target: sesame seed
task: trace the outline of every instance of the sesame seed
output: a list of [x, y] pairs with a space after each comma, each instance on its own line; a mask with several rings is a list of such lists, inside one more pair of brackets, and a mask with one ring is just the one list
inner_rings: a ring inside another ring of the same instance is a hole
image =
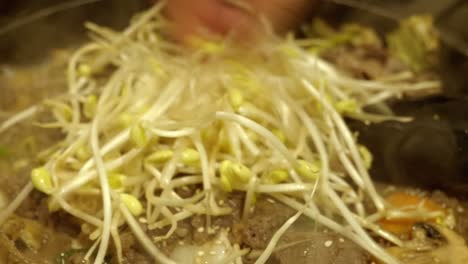
[[276, 203], [273, 199], [269, 198], [266, 199], [266, 200], [271, 203], [274, 204]]
[[326, 246], [324, 247], [330, 247], [333, 243], [334, 242], [330, 240], [326, 240], [328, 241], [325, 241], [324, 245]]
[[198, 229], [197, 227], [197, 232], [201, 233], [205, 231], [204, 227], [199, 227]]
[[343, 238], [339, 238], [339, 241], [340, 243], [344, 243], [345, 240]]

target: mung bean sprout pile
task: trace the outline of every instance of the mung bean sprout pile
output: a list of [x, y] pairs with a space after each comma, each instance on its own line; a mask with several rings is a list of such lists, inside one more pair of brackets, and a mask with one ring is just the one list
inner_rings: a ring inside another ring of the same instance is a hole
[[[206, 228], [210, 230], [210, 218], [231, 213], [233, 208], [219, 202], [233, 193], [243, 193], [242, 219], [247, 221], [259, 196], [267, 196], [292, 208], [297, 212], [279, 228], [254, 263], [265, 263], [283, 234], [299, 217], [304, 216], [351, 240], [385, 264], [399, 263], [374, 238], [378, 237], [398, 246], [405, 246], [399, 238], [379, 227], [378, 220], [388, 217], [398, 218], [417, 214], [429, 217], [438, 216], [441, 212], [429, 212], [421, 208], [403, 210], [389, 207], [377, 192], [368, 171], [372, 163], [372, 154], [358, 142], [359, 137], [349, 129], [343, 118], [348, 117], [368, 122], [388, 120], [409, 121], [405, 118], [365, 111], [369, 105], [384, 104], [386, 100], [440, 86], [437, 81], [417, 81], [404, 74], [373, 80], [356, 79], [345, 74], [308, 48], [311, 42], [320, 40], [281, 38], [267, 30], [267, 40], [248, 50], [238, 47], [228, 40], [218, 41], [196, 38], [191, 49], [168, 40], [163, 33], [169, 25], [160, 12], [162, 5], [156, 5], [133, 19], [124, 31], [118, 32], [89, 23], [92, 41], [78, 49], [69, 61], [67, 72], [68, 86], [64, 95], [49, 99], [12, 117], [0, 125], [0, 133], [20, 122], [26, 122], [38, 112], [49, 112], [50, 120], [35, 121], [38, 126], [62, 130], [64, 137], [50, 148], [38, 154], [44, 164], [31, 172], [31, 180], [0, 215], [0, 222], [6, 220], [33, 190], [48, 195], [49, 212], [63, 211], [77, 218], [93, 243], [85, 257], [102, 264], [112, 243], [118, 260], [122, 261], [122, 248], [118, 230], [127, 225], [141, 244], [158, 263], [177, 263], [156, 246], [173, 235], [179, 222], [197, 215], [206, 216]], [[226, 250], [216, 263], [240, 263], [250, 249], [226, 242]], [[163, 236], [150, 236], [143, 230], [162, 229], [169, 230]], [[195, 190], [192, 196], [184, 197], [178, 192], [184, 189]], [[372, 202], [373, 211], [364, 205], [365, 200]]]

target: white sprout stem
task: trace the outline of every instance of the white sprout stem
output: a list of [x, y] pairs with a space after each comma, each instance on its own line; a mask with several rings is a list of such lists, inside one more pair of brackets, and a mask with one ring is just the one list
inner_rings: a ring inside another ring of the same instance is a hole
[[242, 105], [239, 109], [239, 113], [245, 116], [253, 118], [256, 118], [260, 120], [265, 121], [276, 127], [280, 125], [275, 118], [271, 115], [258, 108], [253, 105], [249, 104], [245, 104], [247, 105]]
[[89, 260], [92, 254], [93, 254], [100, 242], [100, 239], [97, 239], [92, 245], [86, 253], [84, 257], [83, 258], [84, 261], [89, 262]]
[[137, 185], [142, 184], [148, 180], [152, 179], [151, 178], [149, 175], [145, 174], [139, 176], [133, 175], [131, 176], [123, 182], [123, 185], [129, 187]]
[[216, 117], [221, 120], [233, 121], [243, 125], [249, 128], [264, 137], [267, 141], [273, 147], [277, 150], [283, 155], [285, 159], [289, 161], [291, 165], [297, 164], [296, 162], [289, 152], [289, 151], [284, 145], [274, 134], [264, 127], [252, 120], [240, 115], [227, 112], [218, 111], [216, 113]]
[[358, 219], [364, 227], [368, 228], [376, 234], [388, 241], [400, 247], [404, 247], [404, 243], [397, 237], [389, 232], [388, 232], [381, 228], [379, 226], [360, 217], [358, 217]]
[[7, 130], [13, 126], [25, 120], [30, 118], [38, 112], [39, 108], [38, 106], [32, 106], [16, 114], [5, 121], [0, 125], [0, 134]]
[[316, 56], [305, 53], [304, 52], [304, 56], [307, 64], [317, 67], [320, 71], [323, 71], [329, 80], [333, 81], [342, 86], [345, 86], [356, 90], [357, 91], [364, 91], [362, 90], [375, 91], [386, 90], [398, 92], [414, 90], [420, 90], [434, 88], [441, 86], [439, 81], [431, 81], [421, 82], [413, 84], [409, 83], [398, 83], [398, 84], [379, 81], [360, 80], [348, 77], [344, 75], [338, 74], [334, 68], [328, 63]]
[[347, 145], [353, 159], [356, 164], [359, 171], [366, 186], [365, 190], [367, 191], [374, 203], [378, 210], [384, 210], [385, 206], [381, 198], [378, 194], [376, 190], [374, 185], [371, 180], [368, 172], [360, 155], [351, 133], [345, 124], [341, 117], [340, 118], [336, 112], [332, 113], [332, 118], [334, 118], [337, 125], [338, 129], [342, 134], [344, 140]]
[[348, 183], [336, 175], [332, 173], [330, 173], [330, 179], [335, 182], [333, 183], [339, 185], [339, 187], [332, 188], [344, 192], [344, 195], [347, 195], [353, 199], [353, 203], [359, 216], [364, 217], [366, 213], [365, 214], [365, 209], [361, 199], [358, 195], [351, 187]]
[[287, 138], [293, 138], [293, 136], [296, 136], [295, 131], [293, 132], [292, 126], [292, 122], [291, 118], [293, 117], [292, 112], [292, 110], [289, 105], [288, 105], [280, 98], [274, 98], [275, 102], [276, 103], [273, 103], [277, 105], [277, 112], [278, 110], [280, 116], [281, 124], [273, 124], [278, 128], [285, 128], [284, 132], [288, 135]]
[[196, 133], [196, 130], [192, 128], [186, 128], [175, 130], [167, 130], [156, 128], [150, 128], [150, 132], [160, 137], [173, 138], [177, 138], [189, 136], [194, 135], [192, 134]]
[[126, 221], [129, 227], [131, 228], [137, 239], [145, 249], [149, 255], [150, 255], [157, 261], [162, 264], [177, 264], [166, 256], [153, 244], [151, 240], [140, 227], [139, 224], [125, 206], [121, 202], [120, 206], [120, 210]]
[[[63, 185], [59, 190], [59, 195], [64, 196], [82, 186], [88, 182], [96, 177], [98, 173], [95, 171], [87, 171], [92, 168], [93, 162], [88, 161], [82, 168], [76, 177], [71, 180]], [[116, 159], [108, 162], [104, 164], [105, 168], [108, 170], [112, 170], [116, 169], [120, 167], [138, 155], [142, 151], [138, 149], [134, 149]]]
[[75, 194], [86, 195], [101, 195], [101, 190], [98, 188], [88, 188], [84, 189], [78, 189], [75, 193]]
[[[53, 198], [56, 198], [62, 209], [69, 213], [69, 214], [74, 216], [80, 219], [97, 227], [101, 227], [102, 226], [102, 222], [101, 220], [82, 211], [72, 206], [59, 196]], [[103, 195], [101, 193], [101, 192], [99, 194]]]
[[[195, 214], [194, 213], [186, 210], [184, 210], [180, 212], [173, 215], [173, 220], [176, 221], [180, 221], [188, 218]], [[162, 219], [164, 220], [161, 220], [152, 224], [148, 225], [148, 229], [153, 229], [162, 228], [166, 226], [171, 224], [171, 221], [167, 219]]]
[[68, 147], [61, 151], [60, 155], [56, 158], [56, 161], [64, 160], [74, 153], [78, 148], [84, 144], [85, 144], [86, 139], [88, 138], [89, 130], [85, 130], [87, 131], [81, 133], [80, 136], [73, 141], [71, 140], [69, 141], [70, 143]]
[[[76, 95], [80, 87], [82, 87], [86, 82], [86, 78], [81, 78], [78, 82], [76, 79], [76, 75], [78, 60], [86, 53], [96, 50], [100, 48], [97, 44], [92, 43], [87, 45], [86, 45], [78, 50], [74, 54], [70, 59], [68, 65], [67, 71], [68, 79], [69, 94]], [[72, 112], [72, 124], [75, 126], [79, 124], [80, 118], [80, 111], [78, 103], [78, 100], [76, 96], [70, 98], [71, 103], [73, 111]], [[73, 133], [68, 133], [67, 137], [70, 138], [72, 137]]]
[[[148, 112], [145, 113], [141, 119], [142, 120], [149, 122], [153, 121], [163, 113], [177, 97], [183, 86], [179, 79], [168, 84], [164, 91]], [[120, 133], [109, 141], [108, 143], [101, 148], [99, 153], [102, 157], [107, 154], [111, 151], [120, 146], [127, 141], [129, 137], [129, 133], [130, 129], [128, 128]], [[87, 177], [82, 176], [76, 177], [71, 181], [66, 184], [61, 190], [62, 195], [64, 195], [88, 182], [88, 181], [92, 179], [97, 175], [89, 175], [89, 173]], [[88, 170], [92, 168], [95, 163], [95, 159], [89, 159], [84, 165], [80, 171], [80, 175], [84, 173]]]
[[372, 105], [380, 103], [391, 98], [395, 96], [395, 92], [385, 90], [372, 96], [366, 99], [366, 100], [363, 105], [365, 106], [368, 105]]
[[434, 219], [438, 217], [444, 216], [446, 214], [442, 211], [432, 211], [434, 212], [424, 210], [423, 208], [413, 208], [413, 210], [418, 209], [420, 210], [416, 211], [410, 211], [406, 212], [400, 209], [401, 210], [394, 210], [390, 209], [386, 211], [385, 212], [384, 214], [386, 219], [398, 219], [418, 218], [427, 219]]
[[203, 187], [205, 191], [210, 191], [211, 189], [211, 184], [209, 166], [209, 161], [207, 153], [205, 148], [202, 143], [200, 136], [197, 134], [194, 136], [192, 136], [192, 140], [194, 144], [197, 151], [199, 152], [201, 165], [202, 169]]
[[302, 214], [304, 212], [300, 211], [299, 210], [296, 214], [291, 217], [275, 232], [273, 236], [270, 240], [267, 246], [263, 252], [260, 256], [255, 262], [255, 264], [265, 264], [268, 259], [273, 252], [282, 235], [287, 231]]
[[93, 43], [86, 45], [76, 51], [70, 59], [68, 64], [67, 71], [68, 82], [69, 92], [71, 94], [75, 94], [77, 91], [75, 84], [77, 81], [76, 74], [77, 76], [77, 68], [78, 62], [81, 58], [85, 54], [89, 52], [97, 50], [101, 48], [100, 46], [94, 43]]
[[376, 81], [387, 82], [395, 82], [407, 80], [415, 76], [414, 75], [411, 71], [404, 71], [397, 73], [383, 76], [375, 79]]
[[100, 264], [104, 262], [105, 255], [107, 254], [107, 250], [111, 231], [112, 211], [111, 197], [110, 190], [108, 182], [107, 173], [105, 167], [104, 162], [100, 153], [98, 134], [99, 124], [99, 120], [97, 116], [93, 122], [91, 130], [91, 147], [94, 154], [94, 159], [98, 173], [101, 190], [102, 194], [103, 210], [103, 223], [101, 236], [101, 240], [97, 254], [94, 263], [96, 264]]
[[166, 190], [167, 190], [167, 187], [174, 176], [176, 172], [177, 166], [179, 162], [181, 153], [183, 148], [185, 148], [186, 144], [185, 140], [177, 140], [174, 146], [175, 150], [173, 155], [171, 159], [167, 162], [166, 163], [161, 173], [161, 179], [160, 183], [162, 188]]
[[138, 28], [140, 28], [153, 18], [159, 13], [166, 4], [167, 1], [163, 0], [158, 3], [151, 8], [147, 11], [132, 25], [126, 29], [125, 30], [122, 34], [123, 35], [128, 37], [136, 32]]
[[21, 204], [28, 196], [33, 189], [33, 185], [31, 181], [29, 181], [16, 196], [13, 201], [9, 203], [7, 207], [1, 210], [0, 215], [0, 226], [6, 221]]
[[161, 183], [162, 175], [161, 171], [159, 169], [152, 165], [147, 163], [144, 164], [144, 169], [150, 173], [153, 177], [154, 181], [155, 179], [155, 183], [159, 184]]
[[113, 216], [111, 230], [111, 235], [114, 243], [115, 249], [117, 253], [117, 261], [119, 264], [123, 263], [123, 256], [121, 238], [120, 240], [119, 232], [118, 228], [119, 228], [118, 224], [120, 219], [120, 211], [117, 211]]
[[255, 195], [255, 187], [257, 180], [257, 179], [256, 175], [251, 177], [249, 183], [248, 182], [248, 187], [246, 192], [244, 204], [243, 208], [242, 219], [244, 222], [247, 221], [249, 214], [253, 204], [253, 200]]
[[336, 74], [334, 80], [338, 83], [342, 85], [355, 87], [355, 89], [362, 89], [379, 91], [380, 90], [388, 90], [398, 92], [414, 90], [419, 90], [432, 88], [440, 86], [440, 82], [436, 81], [429, 81], [412, 84], [407, 83], [397, 84], [374, 81], [353, 79], [343, 75], [339, 76]]
[[[273, 252], [282, 235], [291, 227], [304, 212], [305, 206], [294, 215], [287, 220], [275, 233], [269, 242], [267, 246], [260, 256], [256, 261], [255, 264], [261, 264], [265, 263]], [[315, 206], [312, 199], [317, 189], [318, 181], [316, 181], [313, 189], [309, 196], [310, 197], [306, 197], [305, 202], [306, 205], [310, 205], [313, 209]]]
[[247, 149], [252, 155], [257, 156], [259, 155], [260, 151], [253, 141], [252, 141], [244, 130], [240, 125], [236, 124], [234, 124], [234, 127], [238, 133], [241, 141]]
[[[366, 233], [365, 232], [356, 222], [352, 217], [349, 217], [349, 213], [350, 213], [345, 205], [337, 197], [333, 190], [331, 190], [327, 183], [327, 181], [323, 181], [322, 189], [327, 191], [326, 192], [330, 197], [331, 199], [342, 213], [344, 217], [348, 220], [355, 230], [368, 241], [374, 242], [369, 238], [368, 238]], [[321, 158], [322, 159], [326, 158], [326, 151], [322, 141], [321, 140], [317, 140], [315, 141], [318, 147], [318, 151]], [[309, 122], [305, 122], [306, 126], [310, 123]], [[323, 105], [323, 102], [327, 100], [321, 100]], [[327, 163], [325, 162], [325, 164], [329, 164]]]
[[207, 212], [214, 216], [225, 215], [232, 213], [232, 209], [228, 207], [223, 207], [225, 208], [218, 206], [218, 205], [215, 199], [215, 195], [211, 192], [209, 193], [207, 193], [207, 197], [204, 199], [208, 200], [208, 204], [209, 204]]
[[236, 160], [241, 161], [242, 159], [242, 151], [240, 146], [239, 137], [238, 135], [234, 133], [234, 128], [235, 124], [229, 123], [228, 123], [224, 125], [224, 129], [225, 135], [226, 135], [229, 142], [230, 147], [235, 156]]
[[344, 140], [356, 164], [360, 174], [367, 188], [366, 189], [378, 210], [384, 210], [385, 207], [381, 198], [377, 193], [368, 173], [363, 161], [358, 151], [352, 135], [348, 128], [343, 120], [329, 102], [323, 98], [321, 96], [314, 86], [310, 82], [306, 80], [301, 80], [304, 86], [315, 98], [321, 102], [321, 104], [329, 110], [331, 118], [335, 123], [338, 129], [341, 133]]
[[306, 191], [310, 191], [314, 189], [315, 184], [305, 183], [301, 184], [293, 183], [285, 183], [283, 184], [273, 184], [269, 185], [265, 184], [258, 185], [255, 189], [256, 192], [263, 193], [286, 193], [291, 192]]
[[298, 157], [301, 153], [303, 153], [307, 145], [307, 132], [305, 129], [301, 129], [299, 132], [298, 141], [294, 151], [294, 157]]
[[170, 228], [166, 233], [166, 234], [161, 236], [157, 236], [153, 238], [155, 242], [156, 242], [169, 238], [176, 230], [178, 225], [178, 221], [174, 219], [174, 216], [167, 207], [166, 208], [165, 206], [160, 209], [162, 215], [167, 218], [170, 222], [171, 227]]
[[322, 185], [324, 185], [328, 182], [329, 178], [329, 170], [330, 172], [329, 163], [329, 158], [323, 141], [317, 128], [315, 124], [307, 118], [306, 114], [302, 111], [301, 112], [300, 110], [299, 115], [306, 128], [316, 147], [320, 157], [321, 163], [321, 167], [322, 171], [320, 181]]
[[153, 196], [154, 198], [154, 192], [156, 188], [157, 183], [160, 181], [156, 180], [158, 179], [152, 178], [149, 183], [146, 184], [144, 194], [147, 201], [148, 201], [146, 207], [146, 218], [148, 222], [154, 219], [151, 219], [152, 213], [152, 204], [154, 203], [150, 202], [150, 200]]
[[413, 119], [412, 117], [398, 116], [385, 115], [369, 113], [361, 112], [358, 112], [354, 113], [345, 113], [345, 116], [358, 120], [360, 120], [366, 122], [377, 123], [387, 121], [408, 122], [412, 121]]
[[[134, 23], [127, 28], [125, 30], [118, 38], [114, 40], [113, 45], [115, 47], [119, 45], [130, 36], [136, 32], [140, 28], [157, 14], [161, 11], [161, 10], [165, 5], [166, 1], [161, 1], [150, 9]], [[108, 63], [109, 57], [107, 53], [98, 57], [97, 57], [92, 65], [93, 68], [100, 68]]]
[[[114, 93], [118, 91], [117, 87], [118, 87], [125, 83], [124, 79], [127, 75], [129, 71], [128, 67], [122, 67], [115, 71], [115, 72], [110, 78], [107, 82], [102, 88], [97, 105], [97, 111], [101, 114], [101, 118], [105, 118], [112, 110], [114, 108], [115, 100], [112, 101]], [[106, 115], [103, 114], [106, 113]]]
[[333, 125], [330, 120], [330, 124], [331, 131], [330, 136], [331, 142], [334, 146], [340, 161], [348, 173], [351, 178], [360, 188], [364, 188], [364, 182], [361, 177], [361, 176], [355, 167], [349, 159], [347, 153], [348, 150], [341, 144], [337, 136], [334, 127], [333, 129]]
[[[328, 183], [330, 170], [328, 160], [329, 162], [329, 158], [324, 143], [321, 137], [318, 129], [314, 123], [310, 121], [305, 113], [301, 110], [297, 108], [296, 111], [305, 126], [307, 131], [308, 131], [309, 135], [312, 139], [317, 150], [321, 161], [321, 176], [319, 179], [321, 185], [324, 186]], [[314, 184], [312, 194], [315, 193], [316, 186], [318, 185]], [[305, 197], [306, 202], [308, 197]]]
[[325, 190], [324, 191], [334, 204], [340, 212], [341, 214], [346, 220], [350, 225], [354, 232], [368, 244], [375, 248], [375, 250], [382, 251], [384, 250], [378, 245], [376, 243], [366, 232], [357, 221], [352, 213], [340, 199], [336, 193], [332, 189], [327, 186]]

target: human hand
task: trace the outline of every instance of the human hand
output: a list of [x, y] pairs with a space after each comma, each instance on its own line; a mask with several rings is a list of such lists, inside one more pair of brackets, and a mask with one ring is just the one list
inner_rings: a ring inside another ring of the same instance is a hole
[[169, 18], [174, 24], [173, 34], [176, 39], [183, 41], [187, 41], [190, 36], [208, 33], [223, 36], [233, 34], [235, 38], [246, 39], [254, 37], [258, 32], [260, 25], [259, 16], [263, 15], [270, 21], [275, 31], [281, 33], [291, 29], [301, 23], [316, 0], [206, 0], [198, 0], [194, 1], [186, 0], [169, 0], [166, 7], [166, 13]]

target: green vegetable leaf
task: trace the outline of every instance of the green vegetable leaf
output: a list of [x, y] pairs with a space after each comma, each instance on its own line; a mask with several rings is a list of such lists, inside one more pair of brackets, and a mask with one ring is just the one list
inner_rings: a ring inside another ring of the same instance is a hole
[[391, 54], [399, 58], [399, 59], [413, 70], [417, 72], [425, 70], [434, 66], [437, 62], [437, 53], [439, 49], [439, 39], [437, 31], [433, 23], [433, 18], [429, 15], [423, 15], [421, 16], [413, 16], [401, 21], [399, 28], [387, 35], [387, 40]]

